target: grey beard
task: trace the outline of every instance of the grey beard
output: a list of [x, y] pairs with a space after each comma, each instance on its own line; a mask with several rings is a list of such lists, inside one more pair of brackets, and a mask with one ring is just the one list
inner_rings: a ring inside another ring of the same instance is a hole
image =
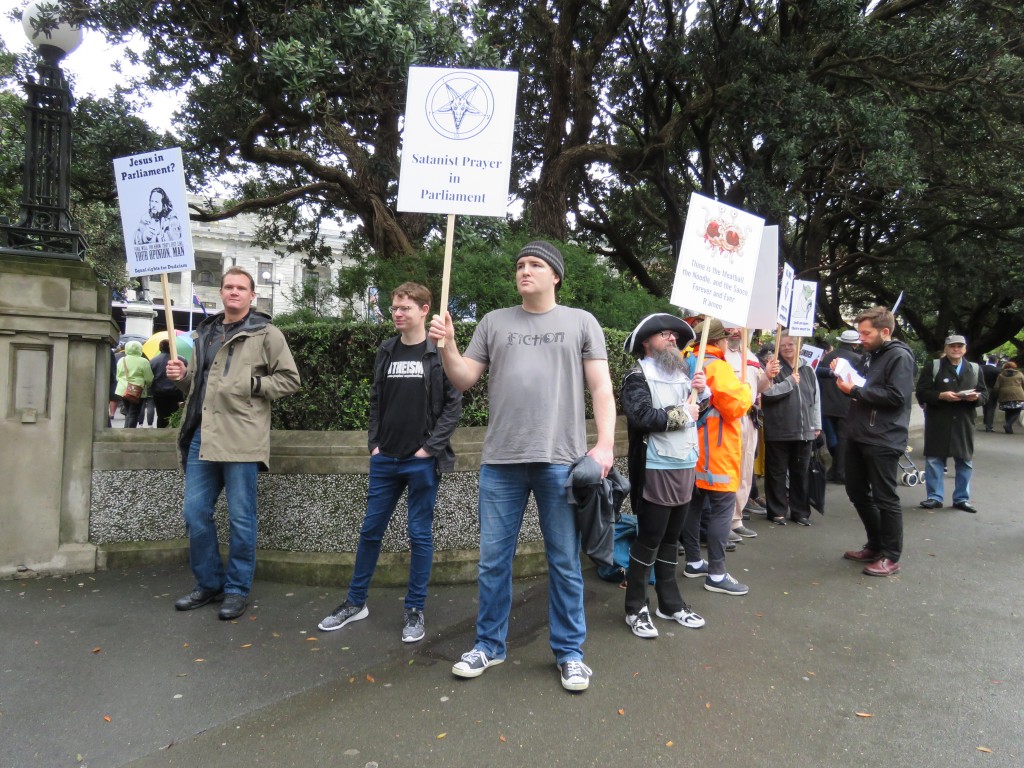
[[676, 374], [684, 370], [686, 365], [678, 349], [674, 347], [669, 347], [654, 355], [653, 360], [655, 366], [661, 373], [668, 374]]
[[742, 339], [729, 337], [728, 340], [728, 349], [734, 352], [739, 351], [741, 344]]

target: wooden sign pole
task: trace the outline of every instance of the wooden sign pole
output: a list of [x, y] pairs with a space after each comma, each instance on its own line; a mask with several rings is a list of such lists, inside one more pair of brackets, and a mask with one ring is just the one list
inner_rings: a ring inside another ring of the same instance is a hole
[[[456, 214], [448, 214], [446, 231], [445, 252], [443, 268], [442, 285], [441, 294], [437, 310], [440, 317], [444, 320], [448, 305], [450, 282], [450, 275], [452, 259], [454, 234]], [[437, 346], [442, 349], [445, 345], [445, 339], [443, 338], [438, 341]]]
[[177, 360], [176, 331], [173, 318], [173, 313], [170, 295], [168, 278], [166, 273], [161, 273], [161, 284], [162, 288], [167, 335], [170, 359]]

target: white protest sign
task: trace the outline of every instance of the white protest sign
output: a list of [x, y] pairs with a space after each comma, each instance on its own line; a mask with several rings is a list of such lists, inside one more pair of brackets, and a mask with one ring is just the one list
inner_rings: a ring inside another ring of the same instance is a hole
[[800, 363], [810, 366], [812, 369], [816, 369], [824, 353], [824, 349], [810, 345], [803, 345], [800, 349]]
[[113, 163], [127, 257], [128, 273], [134, 277], [170, 272], [180, 272], [194, 270], [194, 255], [188, 216], [185, 182], [180, 148], [168, 148], [131, 156], [113, 159]]
[[784, 328], [789, 325], [789, 321], [791, 306], [793, 285], [795, 274], [793, 267], [789, 264], [785, 263], [783, 269], [783, 273], [779, 291], [777, 318], [775, 323]]
[[694, 193], [691, 197], [671, 297], [672, 303], [738, 326], [746, 324], [757, 267], [764, 220], [746, 212]]
[[808, 337], [813, 335], [816, 301], [817, 282], [813, 281], [793, 280], [792, 303], [788, 329], [789, 335], [794, 336]]
[[492, 70], [464, 70], [412, 67], [409, 74], [397, 207], [398, 211], [504, 217], [507, 210], [518, 73]]
[[750, 328], [771, 329], [776, 323], [777, 310], [775, 286], [778, 272], [779, 226], [764, 226], [762, 235], [746, 327]]

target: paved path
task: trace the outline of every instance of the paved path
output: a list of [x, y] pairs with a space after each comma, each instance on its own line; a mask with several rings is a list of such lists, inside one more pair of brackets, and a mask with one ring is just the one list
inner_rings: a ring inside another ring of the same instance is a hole
[[840, 551], [863, 544], [863, 531], [841, 488], [830, 486], [828, 515], [808, 529], [752, 523], [761, 535], [728, 557], [730, 570], [753, 588], [744, 599], [708, 593], [684, 579], [684, 594], [709, 624], [696, 632], [657, 621], [663, 635], [652, 642], [632, 637], [622, 620], [623, 591], [587, 573], [588, 661], [596, 673], [590, 691], [576, 696], [562, 692], [547, 643], [545, 579], [517, 582], [508, 662], [469, 682], [452, 678], [449, 665], [473, 643], [475, 586], [433, 588], [428, 601], [428, 637], [415, 646], [400, 643], [401, 589], [371, 589], [369, 619], [334, 633], [318, 633], [315, 623], [341, 599], [339, 590], [258, 582], [251, 610], [237, 623], [218, 622], [213, 608], [177, 614], [171, 601], [191, 587], [186, 569], [153, 568], [0, 584], [0, 768], [31, 766], [487, 766], [850, 766], [1019, 766], [1024, 764], [1024, 658], [1021, 653], [1024, 435], [978, 434], [975, 500], [982, 514], [917, 509], [923, 490], [904, 488], [906, 543], [902, 576], [888, 580], [865, 577]]

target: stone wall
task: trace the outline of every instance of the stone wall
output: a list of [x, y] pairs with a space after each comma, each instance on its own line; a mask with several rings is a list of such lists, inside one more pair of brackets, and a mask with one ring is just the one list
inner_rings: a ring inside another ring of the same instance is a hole
[[[258, 577], [337, 585], [350, 572], [365, 507], [369, 467], [365, 432], [321, 432], [273, 431], [271, 438], [271, 468], [258, 481], [259, 534]], [[177, 467], [173, 430], [108, 430], [95, 432], [89, 540], [100, 549], [100, 566], [112, 567], [142, 561], [165, 560], [188, 562], [182, 516], [183, 476]], [[477, 488], [479, 460], [485, 428], [459, 428], [452, 441], [457, 455], [456, 471], [442, 477], [434, 517], [435, 581], [474, 580], [478, 547]], [[375, 583], [404, 583], [407, 573], [406, 509], [404, 495], [384, 537], [382, 560]], [[518, 573], [543, 571], [541, 535], [532, 496], [520, 536]], [[216, 512], [222, 544], [227, 543], [227, 508], [222, 496]], [[625, 424], [619, 421], [617, 454], [625, 454]]]

